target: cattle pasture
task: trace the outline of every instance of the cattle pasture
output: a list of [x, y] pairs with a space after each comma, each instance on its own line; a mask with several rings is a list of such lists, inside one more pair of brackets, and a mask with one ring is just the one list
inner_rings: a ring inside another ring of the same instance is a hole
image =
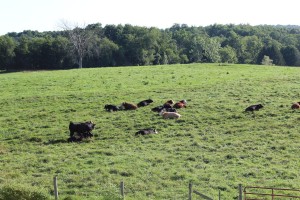
[[[190, 64], [186, 65], [174, 65], [80, 69], [51, 71], [0, 73], [0, 187], [10, 184], [17, 184], [29, 187], [39, 187], [53, 195], [53, 177], [58, 176], [59, 194], [61, 199], [117, 199], [119, 194], [118, 184], [124, 180], [126, 199], [188, 199], [188, 183], [193, 182], [194, 189], [216, 199], [220, 189], [222, 199], [234, 199], [238, 194], [238, 184], [247, 185], [300, 189], [300, 125], [300, 110], [291, 108], [292, 102], [300, 102], [300, 68], [245, 65]], [[96, 125], [92, 137], [81, 142], [68, 143], [70, 121], [83, 122], [92, 120]], [[170, 99], [175, 101], [187, 100], [186, 108], [177, 109], [181, 119], [164, 119], [156, 112], [150, 109], [163, 104]], [[123, 102], [137, 103], [146, 99], [152, 99], [154, 103], [134, 110], [107, 112], [104, 108], [105, 104], [119, 105]], [[146, 128], [155, 128], [158, 134], [134, 135], [138, 131]], [[261, 103], [264, 107], [258, 111], [244, 112], [246, 107]]]

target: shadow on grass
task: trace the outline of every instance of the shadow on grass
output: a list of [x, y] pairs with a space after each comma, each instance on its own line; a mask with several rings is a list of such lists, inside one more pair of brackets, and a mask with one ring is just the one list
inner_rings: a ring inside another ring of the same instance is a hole
[[55, 140], [50, 140], [46, 142], [43, 143], [46, 145], [50, 145], [62, 143], [68, 143], [68, 140], [66, 139], [59, 139]]
[[30, 72], [45, 71], [52, 71], [63, 70], [67, 70], [78, 69], [78, 67], [73, 67], [69, 68], [61, 68], [45, 69], [0, 69], [0, 74], [14, 73], [19, 72]]

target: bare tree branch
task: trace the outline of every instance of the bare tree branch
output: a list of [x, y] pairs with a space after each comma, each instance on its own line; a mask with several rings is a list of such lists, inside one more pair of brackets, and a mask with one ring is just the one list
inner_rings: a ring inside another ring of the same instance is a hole
[[84, 67], [82, 65], [83, 58], [86, 54], [87, 53], [94, 37], [94, 33], [90, 30], [85, 29], [86, 26], [85, 25], [82, 29], [78, 24], [71, 25], [67, 22], [66, 21], [62, 21], [62, 23], [61, 28], [67, 32], [70, 41], [73, 46], [73, 50], [76, 52], [78, 61], [79, 68], [80, 68]]

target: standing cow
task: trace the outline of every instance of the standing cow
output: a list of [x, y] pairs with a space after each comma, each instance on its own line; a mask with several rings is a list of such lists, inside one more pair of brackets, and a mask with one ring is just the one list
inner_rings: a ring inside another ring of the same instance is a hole
[[76, 133], [79, 138], [79, 140], [82, 140], [84, 138], [91, 137], [94, 135], [90, 132], [95, 128], [96, 123], [95, 125], [92, 121], [89, 121], [85, 122], [77, 122], [79, 123], [70, 122], [69, 126], [70, 136], [69, 140], [71, 141], [78, 140], [74, 133]]

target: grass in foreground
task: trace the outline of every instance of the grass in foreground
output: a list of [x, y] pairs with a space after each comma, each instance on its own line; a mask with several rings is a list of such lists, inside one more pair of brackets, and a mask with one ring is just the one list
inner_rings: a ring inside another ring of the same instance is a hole
[[[299, 84], [300, 80], [300, 69], [296, 68], [238, 65], [219, 66], [212, 64], [193, 64], [189, 65], [176, 65], [143, 67], [105, 68], [43, 72], [0, 74], [0, 106], [0, 186], [17, 183], [25, 186], [40, 187], [53, 194], [52, 177], [58, 175], [60, 198], [89, 199], [115, 199], [119, 197], [119, 182], [124, 180], [126, 199], [187, 199], [189, 181], [194, 183], [193, 188], [215, 199], [221, 189], [222, 199], [233, 199], [238, 195], [237, 184], [289, 188], [300, 188], [299, 173], [299, 111], [290, 109], [291, 103], [300, 100]], [[97, 124], [94, 132], [95, 138], [80, 143], [67, 143], [69, 122], [91, 120]], [[168, 99], [179, 100], [186, 99], [189, 107], [178, 111], [183, 117], [179, 120], [165, 120], [149, 109], [164, 103]], [[148, 107], [141, 108], [135, 111], [104, 112], [104, 104], [120, 104], [125, 101], [135, 103], [148, 98], [154, 99], [154, 103]], [[138, 136], [134, 135], [137, 130], [154, 126], [160, 133], [156, 135]], [[243, 112], [246, 107], [261, 102], [265, 107], [254, 115]]]

